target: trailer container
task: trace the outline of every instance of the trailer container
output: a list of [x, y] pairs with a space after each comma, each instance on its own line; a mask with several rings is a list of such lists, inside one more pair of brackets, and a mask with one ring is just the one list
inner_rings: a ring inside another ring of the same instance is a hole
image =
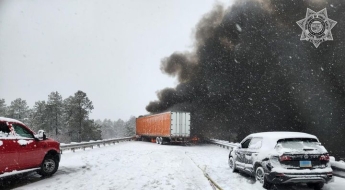
[[136, 118], [136, 134], [139, 139], [144, 140], [148, 140], [152, 142], [156, 142], [158, 144], [163, 144], [173, 142], [188, 142], [190, 138], [190, 112], [165, 112], [165, 113], [143, 116]]

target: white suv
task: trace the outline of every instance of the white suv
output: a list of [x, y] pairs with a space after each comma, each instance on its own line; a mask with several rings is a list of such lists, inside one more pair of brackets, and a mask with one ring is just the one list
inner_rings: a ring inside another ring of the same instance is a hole
[[314, 188], [316, 190], [321, 189], [326, 182], [333, 181], [333, 175], [329, 160], [329, 155], [326, 149], [321, 144], [316, 136], [304, 133], [294, 132], [264, 132], [252, 134], [243, 139], [239, 145], [230, 151], [228, 162], [233, 172], [240, 170], [254, 176], [258, 181], [262, 183], [264, 188], [269, 189], [275, 184], [284, 184], [307, 183], [308, 187]]

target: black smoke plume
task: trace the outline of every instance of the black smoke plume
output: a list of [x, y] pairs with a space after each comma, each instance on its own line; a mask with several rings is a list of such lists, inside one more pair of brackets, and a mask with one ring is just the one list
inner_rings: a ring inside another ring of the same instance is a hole
[[[239, 0], [227, 9], [217, 4], [214, 9], [203, 17], [196, 27], [194, 51], [190, 52], [176, 52], [161, 61], [161, 70], [168, 75], [177, 77], [179, 84], [174, 88], [163, 89], [158, 94], [158, 101], [150, 102], [146, 108], [151, 114], [170, 110], [192, 112], [192, 134], [231, 140], [239, 140], [250, 133], [264, 131], [301, 131], [317, 135], [329, 151], [336, 156], [345, 157], [343, 146], [345, 142], [343, 135], [345, 135], [345, 69], [344, 34], [345, 2], [340, 0]], [[301, 30], [295, 22], [305, 18], [307, 8], [317, 11], [327, 8], [329, 18], [339, 22], [332, 30], [334, 41], [323, 42], [317, 49], [311, 42], [300, 41]]]

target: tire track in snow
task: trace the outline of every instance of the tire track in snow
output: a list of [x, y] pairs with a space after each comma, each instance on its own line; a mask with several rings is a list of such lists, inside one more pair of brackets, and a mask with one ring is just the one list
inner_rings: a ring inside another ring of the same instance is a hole
[[196, 163], [190, 156], [188, 156], [187, 152], [185, 152], [186, 156], [202, 171], [205, 177], [209, 180], [210, 184], [214, 190], [223, 190], [209, 175], [206, 171], [206, 167], [208, 166], [204, 165], [204, 169], [203, 169], [197, 164]]

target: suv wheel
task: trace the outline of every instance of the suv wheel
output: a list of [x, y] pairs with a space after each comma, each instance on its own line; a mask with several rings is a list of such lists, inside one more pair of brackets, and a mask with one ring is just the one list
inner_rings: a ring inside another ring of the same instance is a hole
[[270, 189], [272, 186], [272, 184], [266, 180], [265, 175], [264, 169], [260, 166], [256, 168], [255, 177], [256, 180], [263, 184], [263, 187], [266, 189]]
[[236, 165], [234, 160], [233, 157], [229, 157], [228, 163], [230, 168], [232, 172], [238, 172], [237, 168], [236, 170]]
[[51, 155], [46, 155], [41, 165], [41, 168], [39, 172], [38, 173], [43, 176], [50, 176], [52, 175], [57, 171], [59, 164], [58, 160]]

